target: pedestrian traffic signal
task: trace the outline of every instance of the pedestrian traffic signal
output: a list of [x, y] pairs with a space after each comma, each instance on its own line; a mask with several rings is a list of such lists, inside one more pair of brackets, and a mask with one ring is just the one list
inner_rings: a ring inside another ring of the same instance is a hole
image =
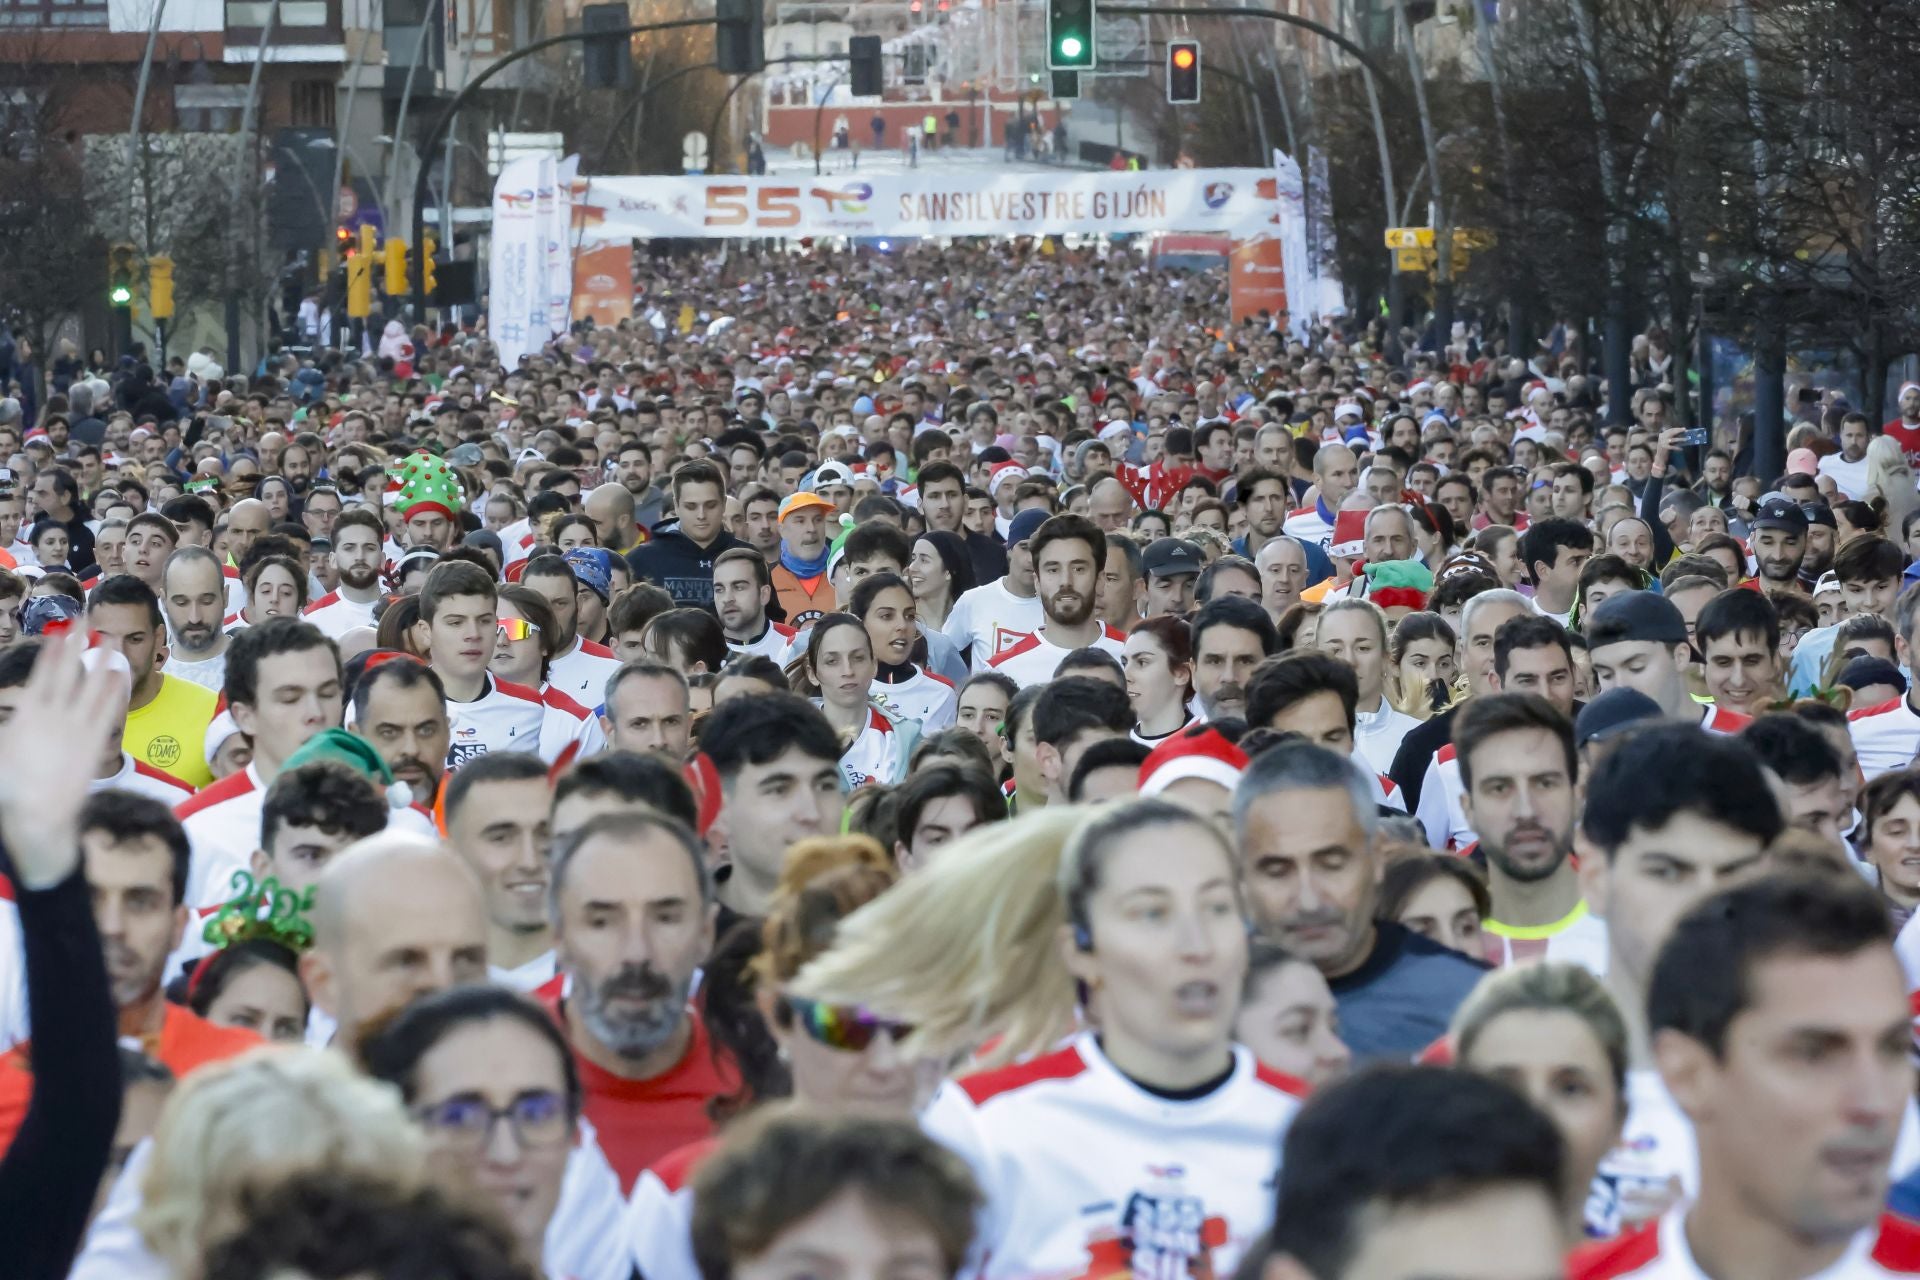
[[879, 96], [882, 92], [881, 39], [876, 35], [854, 35], [848, 40], [849, 74], [852, 95], [860, 97]]
[[1095, 10], [1093, 0], [1048, 0], [1047, 17], [1048, 50], [1047, 61], [1048, 69], [1089, 69], [1095, 66]]
[[718, 0], [716, 7], [715, 59], [718, 71], [730, 75], [743, 75], [762, 72], [766, 65], [763, 0]]
[[1169, 42], [1167, 49], [1167, 100], [1174, 104], [1197, 104], [1201, 99], [1200, 45], [1196, 40], [1182, 39]]
[[422, 282], [425, 293], [430, 298], [434, 295], [438, 288], [435, 266], [435, 255], [437, 248], [437, 238], [430, 234], [424, 234], [420, 248], [422, 271]]
[[384, 244], [385, 268], [385, 291], [391, 297], [397, 298], [405, 296], [408, 292], [407, 244], [397, 237], [390, 237]]
[[156, 255], [148, 258], [148, 275], [150, 299], [150, 313], [157, 320], [170, 320], [175, 314], [173, 287], [173, 259], [164, 255]]
[[109, 256], [109, 300], [114, 307], [126, 307], [131, 305], [137, 272], [138, 252], [137, 246], [123, 242], [110, 245]]

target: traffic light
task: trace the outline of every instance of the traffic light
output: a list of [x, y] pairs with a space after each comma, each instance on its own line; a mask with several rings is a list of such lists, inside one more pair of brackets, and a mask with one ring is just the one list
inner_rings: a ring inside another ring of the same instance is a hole
[[336, 251], [342, 261], [349, 259], [355, 254], [356, 250], [353, 235], [350, 229], [344, 226], [336, 226]]
[[109, 302], [116, 307], [130, 307], [132, 300], [137, 271], [138, 251], [137, 246], [123, 242], [111, 245], [109, 253]]
[[725, 75], [742, 75], [762, 72], [766, 65], [763, 0], [717, 0], [715, 46], [717, 69]]
[[362, 224], [359, 228], [359, 248], [361, 253], [371, 258], [378, 251], [378, 233], [372, 225]]
[[347, 261], [346, 310], [350, 318], [365, 319], [371, 312], [373, 259], [370, 253], [356, 253]]
[[1174, 104], [1192, 104], [1201, 101], [1201, 79], [1200, 46], [1197, 40], [1181, 39], [1168, 42], [1167, 51], [1167, 101]]
[[861, 97], [879, 96], [882, 92], [881, 37], [874, 35], [856, 35], [849, 38], [848, 45], [851, 91], [854, 96]]
[[1065, 70], [1055, 70], [1050, 73], [1051, 81], [1051, 98], [1057, 101], [1074, 100], [1080, 98], [1080, 76], [1077, 71]]
[[1049, 69], [1092, 69], [1095, 65], [1095, 12], [1093, 0], [1048, 0], [1047, 15], [1048, 48], [1047, 63]]
[[430, 300], [436, 292], [438, 287], [436, 272], [435, 254], [437, 249], [437, 238], [431, 234], [424, 234], [420, 248], [423, 286], [426, 295]]
[[385, 291], [390, 297], [397, 298], [403, 297], [409, 292], [408, 279], [407, 244], [397, 237], [389, 237], [384, 245], [385, 265]]
[[583, 84], [588, 89], [627, 89], [631, 87], [632, 63], [629, 29], [634, 20], [626, 3], [589, 4], [582, 11], [582, 30], [588, 34], [583, 50]]
[[148, 258], [148, 277], [150, 296], [150, 314], [157, 320], [171, 320], [175, 313], [173, 286], [173, 259], [164, 255], [156, 255]]

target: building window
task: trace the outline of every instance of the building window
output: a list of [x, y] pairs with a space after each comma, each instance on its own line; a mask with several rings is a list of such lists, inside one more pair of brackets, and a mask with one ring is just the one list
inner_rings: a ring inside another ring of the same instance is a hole
[[187, 132], [217, 133], [238, 130], [243, 116], [247, 90], [245, 84], [180, 84], [174, 88], [174, 105], [180, 128]]
[[331, 82], [320, 80], [294, 81], [290, 87], [290, 126], [306, 128], [332, 128], [335, 120], [335, 87]]
[[0, 28], [95, 27], [104, 28], [108, 26], [108, 4], [103, 0], [0, 0]]

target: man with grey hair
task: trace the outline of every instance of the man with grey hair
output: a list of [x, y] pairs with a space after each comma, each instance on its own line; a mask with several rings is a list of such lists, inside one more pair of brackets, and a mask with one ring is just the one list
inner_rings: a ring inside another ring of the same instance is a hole
[[96, 396], [95, 385], [91, 380], [76, 380], [70, 387], [68, 393], [70, 413], [69, 439], [74, 442], [98, 445], [105, 443], [106, 423], [94, 412], [100, 398]]
[[[1470, 697], [1498, 691], [1495, 669], [1495, 638], [1500, 626], [1512, 619], [1533, 613], [1529, 600], [1513, 590], [1493, 589], [1466, 600], [1458, 630], [1456, 660], [1460, 673], [1466, 678]], [[1423, 785], [1435, 757], [1450, 745], [1453, 718], [1459, 708], [1457, 704], [1433, 716], [1404, 735], [1388, 773], [1404, 795], [1409, 811], [1418, 813]]]
[[218, 559], [205, 547], [181, 546], [167, 558], [160, 595], [172, 642], [163, 672], [220, 692], [224, 685], [229, 636], [224, 627], [228, 598], [226, 583]]
[[1358, 1059], [1409, 1060], [1444, 1034], [1456, 1008], [1487, 970], [1485, 965], [1422, 934], [1453, 932], [1453, 918], [1419, 922], [1422, 933], [1396, 921], [1376, 919], [1383, 862], [1378, 812], [1369, 786], [1346, 757], [1310, 743], [1289, 740], [1255, 757], [1234, 795], [1234, 822], [1247, 901], [1256, 925], [1269, 940], [1320, 968], [1337, 1002], [1342, 1036]]
[[552, 858], [549, 901], [557, 959], [569, 987], [558, 1008], [562, 1028], [578, 1059], [588, 1117], [625, 1190], [659, 1157], [712, 1133], [707, 1102], [740, 1089], [739, 1071], [728, 1054], [713, 1045], [700, 1012], [689, 1003], [695, 978], [714, 941], [718, 909], [702, 846], [695, 834], [674, 819], [641, 810], [599, 815], [561, 841]]

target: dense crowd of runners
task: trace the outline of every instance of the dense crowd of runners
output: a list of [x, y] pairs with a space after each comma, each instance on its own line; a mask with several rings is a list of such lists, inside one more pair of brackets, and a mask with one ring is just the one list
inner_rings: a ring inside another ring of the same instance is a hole
[[1920, 1155], [1910, 994], [1920, 986], [1920, 704], [1909, 690], [1920, 615], [1920, 385], [1883, 425], [1833, 399], [1803, 402], [1780, 476], [1686, 434], [1655, 343], [1636, 344], [1632, 403], [1618, 406], [1574, 351], [1513, 354], [1466, 325], [1430, 344], [1386, 326], [1231, 322], [1221, 272], [1155, 273], [1133, 249], [977, 244], [646, 260], [633, 321], [576, 331], [504, 369], [482, 331], [394, 324], [360, 352], [281, 350], [246, 372], [189, 357], [60, 362], [34, 403], [0, 402], [0, 1039], [0, 1205], [10, 1276], [174, 1280], [419, 1276], [569, 1280], [1205, 1280], [1548, 1280], [1549, 1276], [1796, 1280], [1920, 1274]]

